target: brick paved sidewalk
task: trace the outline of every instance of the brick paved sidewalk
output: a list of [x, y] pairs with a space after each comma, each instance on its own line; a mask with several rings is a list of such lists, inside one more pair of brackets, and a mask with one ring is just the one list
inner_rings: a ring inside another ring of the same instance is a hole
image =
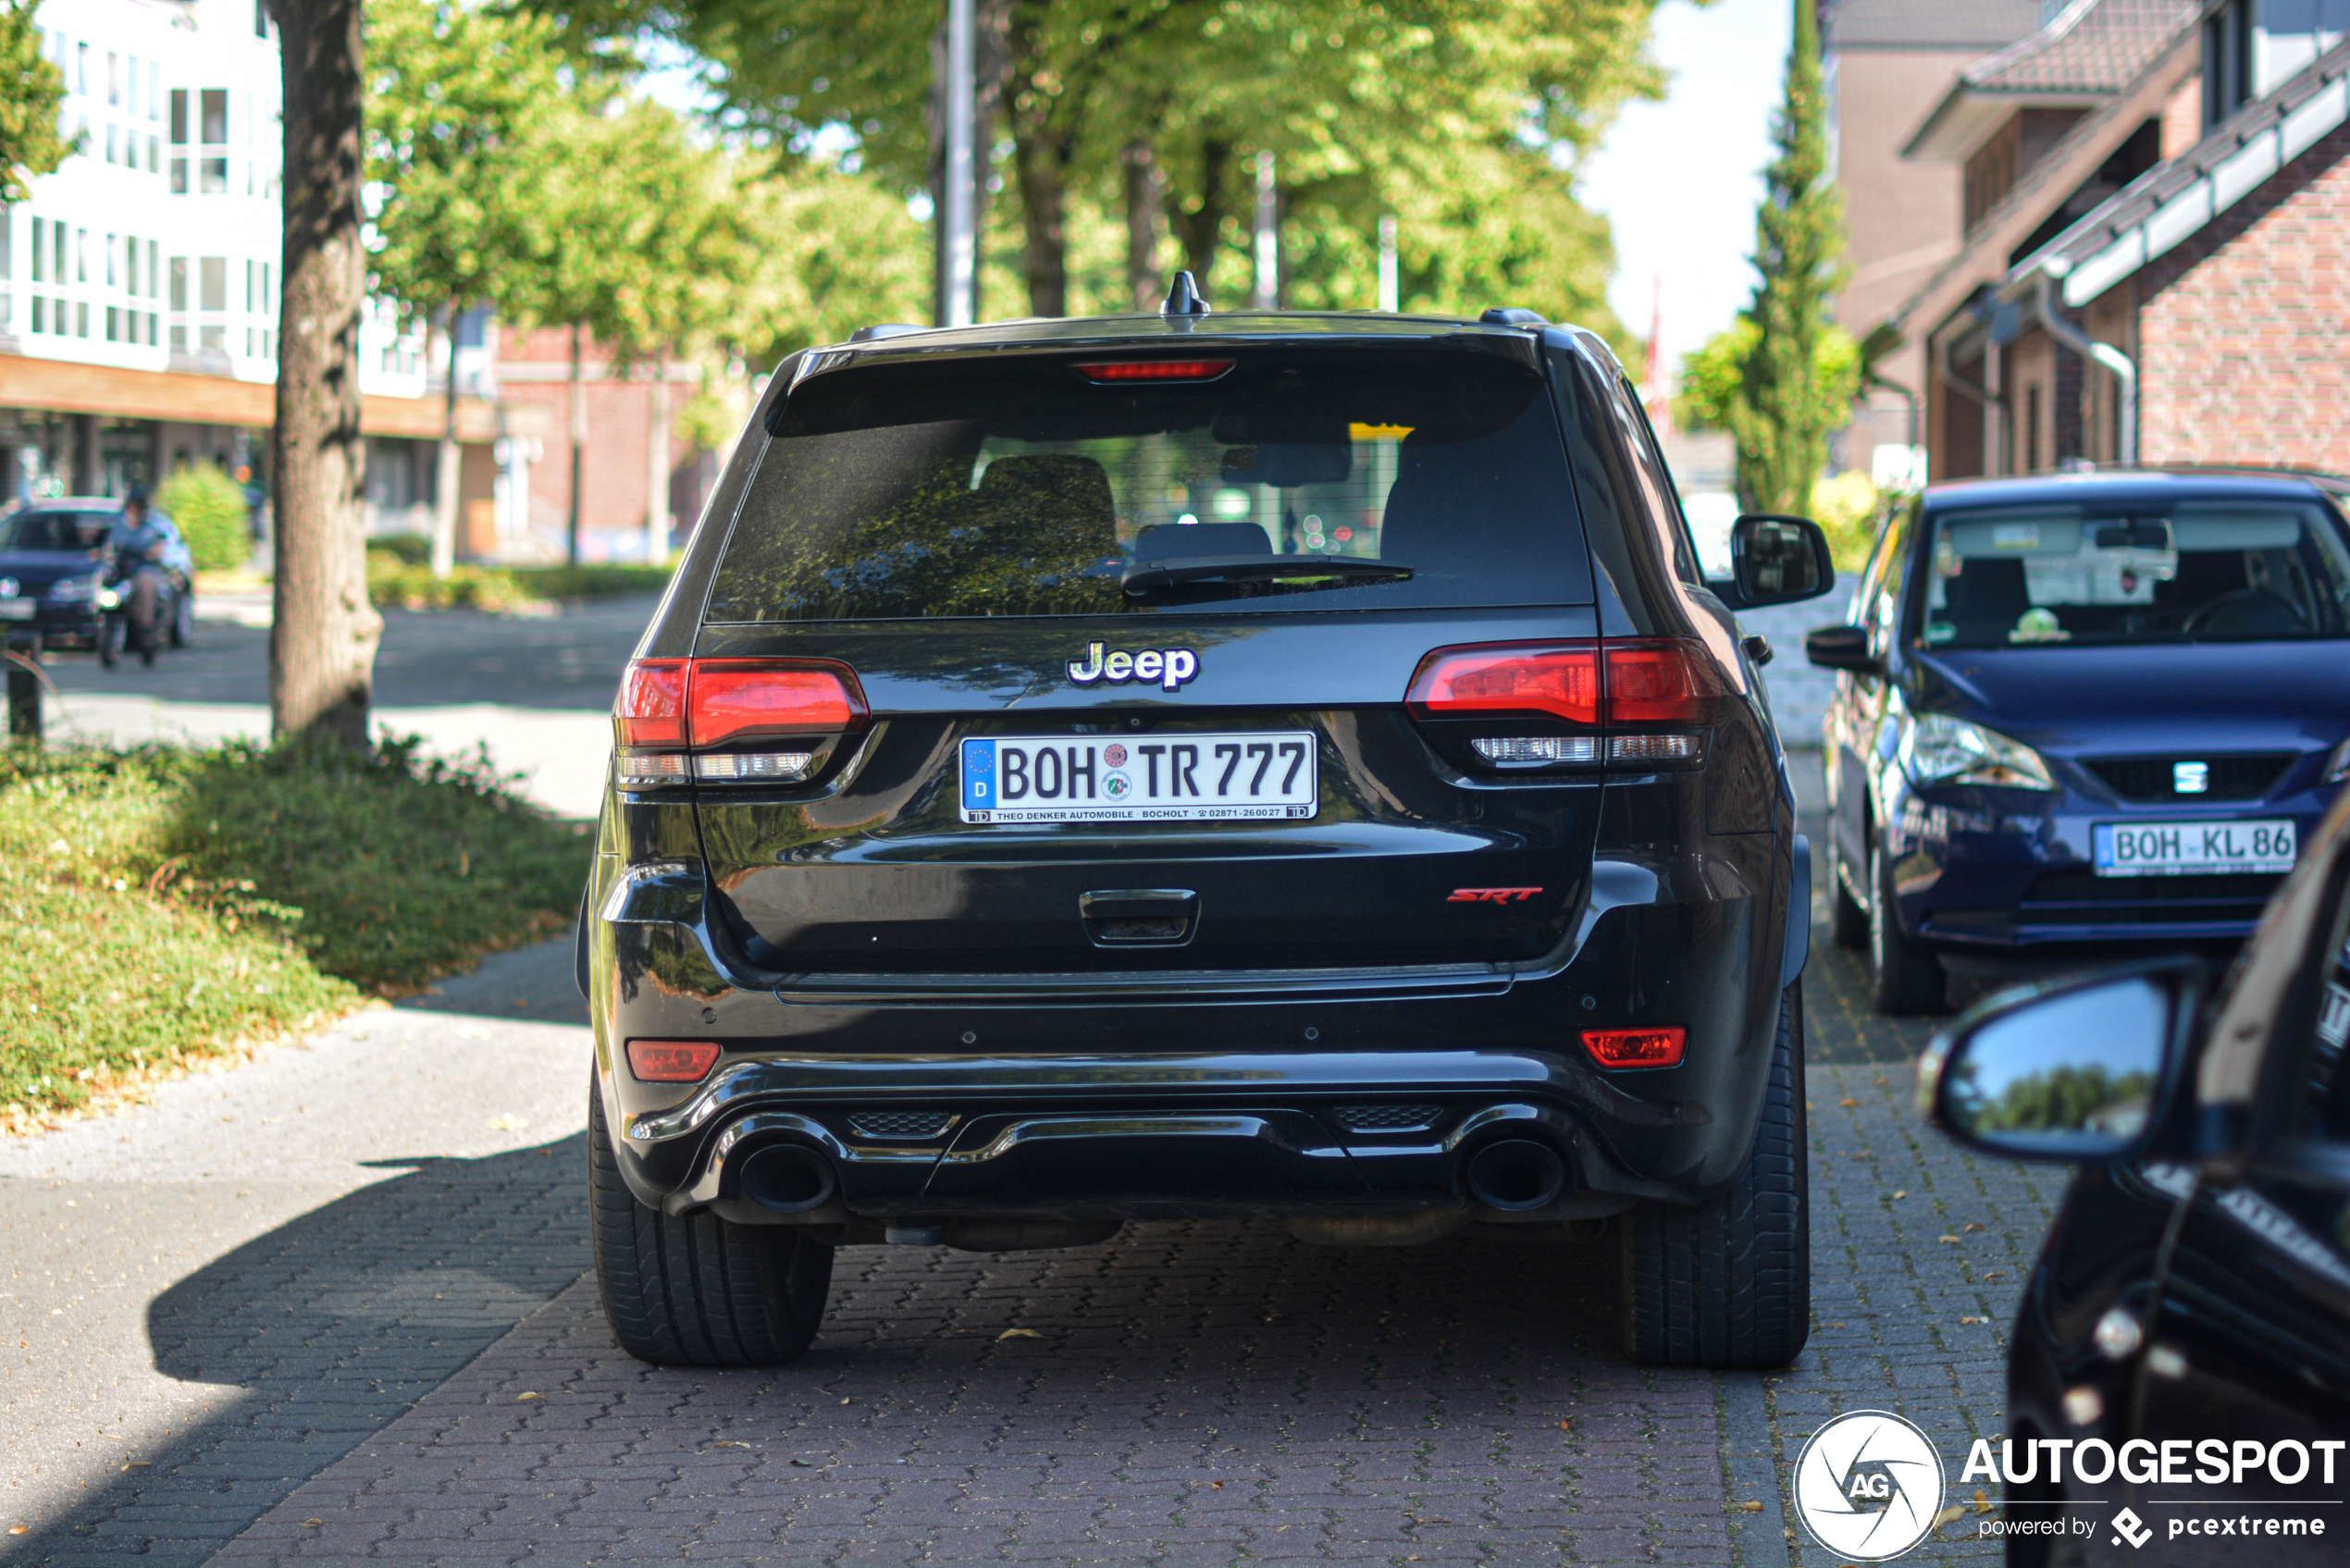
[[[2005, 1327], [2061, 1180], [1960, 1155], [1913, 1116], [1908, 1058], [1928, 1026], [1852, 1009], [1853, 958], [1828, 951], [1814, 974], [1817, 1060], [1812, 1067], [1815, 1332], [1797, 1367], [1766, 1377], [1645, 1372], [1624, 1364], [1614, 1346], [1614, 1253], [1463, 1240], [1416, 1251], [1329, 1251], [1246, 1224], [1138, 1226], [1094, 1249], [984, 1256], [929, 1249], [844, 1249], [826, 1327], [807, 1362], [774, 1373], [654, 1371], [618, 1354], [584, 1280], [248, 1530], [216, 1562], [590, 1562], [653, 1558], [743, 1563], [1095, 1562], [1217, 1565], [1296, 1559], [1391, 1562], [1828, 1564], [1837, 1561], [1786, 1533], [1785, 1480], [1809, 1432], [1841, 1408], [1889, 1407], [1921, 1422], [1956, 1469], [1969, 1438], [2000, 1426]], [[1968, 1516], [1911, 1561], [1984, 1560]]]

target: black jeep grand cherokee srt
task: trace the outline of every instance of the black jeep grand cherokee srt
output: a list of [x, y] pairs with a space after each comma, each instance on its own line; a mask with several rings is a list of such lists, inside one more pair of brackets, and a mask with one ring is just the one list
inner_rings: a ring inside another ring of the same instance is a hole
[[1170, 312], [936, 331], [883, 328], [786, 360], [772, 379], [625, 677], [580, 948], [599, 1048], [589, 1136], [598, 1280], [620, 1343], [652, 1363], [737, 1365], [793, 1360], [818, 1327], [835, 1245], [888, 1241], [994, 1249], [1086, 1244], [1136, 1217], [1269, 1216], [1310, 1241], [1396, 1245], [1503, 1224], [1573, 1245], [1611, 1218], [1622, 1240], [1627, 1352], [1647, 1364], [1782, 1365], [1807, 1337], [1808, 1270], [1800, 972], [1808, 944], [1809, 871], [1777, 738], [1735, 607], [1811, 597], [1831, 582], [1824, 538], [1802, 519], [1741, 519], [1735, 581], [1707, 581], [1633, 389], [1599, 340], [1514, 310], [1482, 317]]

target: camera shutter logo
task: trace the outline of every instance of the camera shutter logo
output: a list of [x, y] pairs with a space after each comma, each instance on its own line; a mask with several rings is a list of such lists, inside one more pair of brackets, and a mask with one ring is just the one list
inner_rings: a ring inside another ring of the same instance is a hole
[[1923, 1431], [1900, 1416], [1880, 1410], [1849, 1412], [1824, 1424], [1810, 1438], [1798, 1462], [1793, 1488], [1795, 1510], [1809, 1532], [1826, 1549], [1849, 1560], [1879, 1562], [1908, 1551], [1930, 1534], [1942, 1504], [1945, 1475], [1938, 1455]]

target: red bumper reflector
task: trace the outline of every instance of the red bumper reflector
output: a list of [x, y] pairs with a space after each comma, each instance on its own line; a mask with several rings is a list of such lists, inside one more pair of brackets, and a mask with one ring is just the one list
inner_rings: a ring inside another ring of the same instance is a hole
[[1206, 381], [1217, 379], [1231, 370], [1235, 362], [1230, 359], [1210, 360], [1154, 360], [1129, 362], [1103, 362], [1078, 364], [1076, 370], [1096, 383]]
[[1547, 648], [1512, 647], [1438, 650], [1424, 660], [1407, 695], [1407, 702], [1416, 713], [1439, 715], [1476, 713], [1538, 713], [1586, 725], [1600, 722], [1600, 661], [1595, 643]]
[[1682, 1025], [1646, 1028], [1584, 1031], [1582, 1038], [1586, 1050], [1599, 1066], [1608, 1068], [1660, 1068], [1677, 1066], [1684, 1056], [1686, 1031]]
[[709, 1075], [723, 1051], [716, 1042], [630, 1040], [625, 1051], [632, 1075], [640, 1082], [697, 1083]]

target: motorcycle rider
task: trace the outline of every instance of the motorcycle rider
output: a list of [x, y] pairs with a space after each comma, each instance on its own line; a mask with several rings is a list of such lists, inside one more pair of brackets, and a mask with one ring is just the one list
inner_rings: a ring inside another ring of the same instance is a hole
[[115, 576], [130, 586], [130, 621], [132, 637], [144, 662], [153, 664], [155, 658], [156, 604], [165, 588], [165, 574], [161, 561], [169, 537], [164, 527], [151, 518], [146, 492], [134, 487], [126, 497], [119, 516], [107, 535], [106, 547], [113, 559]]

